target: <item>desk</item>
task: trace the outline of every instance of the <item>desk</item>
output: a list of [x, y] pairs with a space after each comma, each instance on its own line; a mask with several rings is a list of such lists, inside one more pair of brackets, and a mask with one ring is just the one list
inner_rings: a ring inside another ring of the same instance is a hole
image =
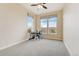
[[41, 33], [39, 32], [31, 32], [30, 35], [30, 39], [38, 39], [36, 38], [40, 39], [41, 35]]

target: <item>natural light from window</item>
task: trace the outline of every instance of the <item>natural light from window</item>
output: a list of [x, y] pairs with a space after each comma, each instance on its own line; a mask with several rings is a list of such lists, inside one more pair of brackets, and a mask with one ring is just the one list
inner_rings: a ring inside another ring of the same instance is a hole
[[33, 18], [31, 16], [27, 16], [27, 27], [29, 28], [33, 28]]
[[40, 20], [40, 26], [43, 33], [56, 33], [57, 23], [57, 17], [56, 16], [52, 16], [48, 18], [44, 18]]
[[46, 28], [47, 26], [47, 19], [41, 19], [41, 27]]
[[49, 18], [49, 27], [56, 27], [57, 23], [57, 17], [53, 16]]

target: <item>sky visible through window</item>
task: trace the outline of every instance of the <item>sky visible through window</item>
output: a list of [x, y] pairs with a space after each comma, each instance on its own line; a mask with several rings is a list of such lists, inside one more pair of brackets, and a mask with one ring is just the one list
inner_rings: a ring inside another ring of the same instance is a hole
[[47, 27], [47, 19], [41, 19], [41, 27]]
[[[57, 19], [57, 17], [55, 16], [53, 16], [49, 18], [47, 22], [47, 19], [41, 19], [41, 27], [46, 28], [47, 27], [47, 23], [48, 21], [48, 26], [51, 27], [56, 27]], [[33, 18], [30, 16], [28, 16], [27, 19], [27, 24], [28, 28], [32, 28], [33, 26]]]
[[27, 19], [27, 24], [28, 28], [32, 28], [33, 24], [33, 18], [30, 16], [28, 16]]
[[49, 18], [47, 22], [47, 19], [41, 19], [41, 27], [46, 28], [47, 27], [47, 23], [48, 21], [48, 26], [51, 27], [56, 27], [57, 19], [57, 17], [55, 16], [53, 16]]
[[49, 27], [56, 27], [57, 19], [57, 17], [53, 16], [54, 17], [50, 17], [49, 20]]

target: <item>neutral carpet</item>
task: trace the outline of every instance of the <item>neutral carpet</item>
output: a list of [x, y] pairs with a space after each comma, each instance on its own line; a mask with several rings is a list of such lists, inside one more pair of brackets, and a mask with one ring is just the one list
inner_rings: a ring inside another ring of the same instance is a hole
[[69, 54], [63, 42], [64, 41], [50, 40], [40, 39], [42, 40], [29, 40], [16, 45], [9, 48], [5, 49], [1, 51], [0, 52], [0, 56], [69, 56]]

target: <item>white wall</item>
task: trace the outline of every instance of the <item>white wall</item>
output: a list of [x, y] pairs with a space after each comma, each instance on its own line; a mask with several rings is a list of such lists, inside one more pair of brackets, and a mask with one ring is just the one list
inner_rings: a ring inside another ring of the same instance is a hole
[[67, 4], [64, 9], [64, 10], [63, 14], [64, 12], [64, 18], [63, 16], [64, 20], [64, 41], [71, 55], [79, 55], [79, 4], [73, 4], [75, 3], [71, 4]]
[[20, 41], [24, 40], [24, 36], [26, 36], [25, 34], [26, 32], [26, 28], [27, 30], [26, 25], [26, 18], [27, 14], [26, 9], [25, 9], [21, 6], [18, 4], [0, 4], [0, 49], [6, 48], [7, 47]]

